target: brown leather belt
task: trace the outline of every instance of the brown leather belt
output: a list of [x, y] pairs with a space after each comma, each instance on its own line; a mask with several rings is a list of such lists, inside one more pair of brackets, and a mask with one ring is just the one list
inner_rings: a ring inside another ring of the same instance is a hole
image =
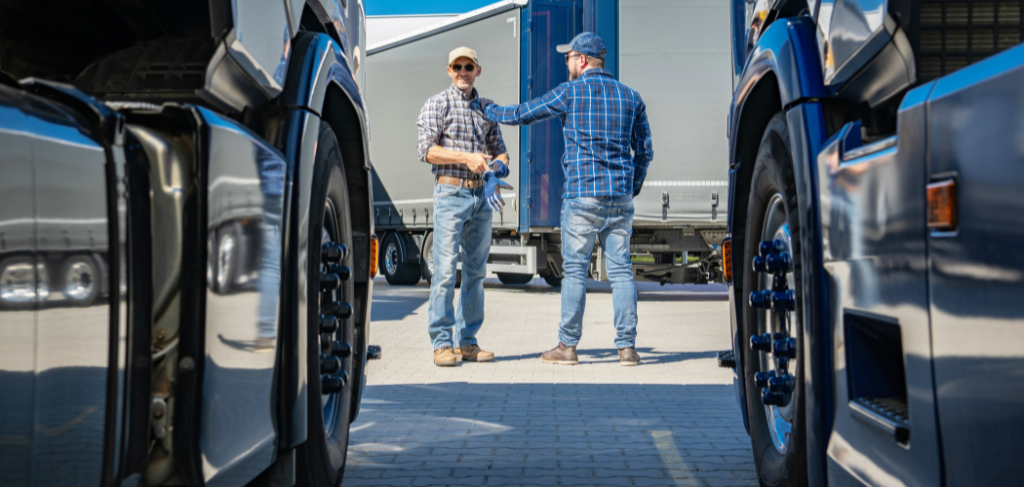
[[462, 187], [471, 188], [478, 188], [484, 186], [484, 181], [481, 179], [466, 179], [448, 176], [436, 176], [435, 182], [439, 184], [445, 184]]

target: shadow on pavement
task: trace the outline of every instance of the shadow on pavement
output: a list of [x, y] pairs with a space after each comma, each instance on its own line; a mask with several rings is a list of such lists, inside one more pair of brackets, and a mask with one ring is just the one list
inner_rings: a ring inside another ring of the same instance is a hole
[[725, 385], [558, 384], [474, 384], [460, 382], [443, 384], [370, 386], [365, 394], [359, 422], [353, 425], [344, 486], [390, 484], [394, 482], [417, 485], [662, 485], [758, 485], [751, 463], [751, 447], [736, 407], [733, 387]]
[[[690, 360], [709, 358], [715, 358], [718, 353], [713, 351], [703, 352], [659, 352], [651, 348], [638, 348], [637, 352], [641, 357], [642, 364], [663, 364], [680, 362]], [[577, 353], [581, 363], [618, 363], [618, 350], [613, 348], [605, 349], [578, 349]], [[526, 360], [540, 360], [541, 352], [536, 353], [506, 356], [497, 356], [494, 361], [499, 362]]]

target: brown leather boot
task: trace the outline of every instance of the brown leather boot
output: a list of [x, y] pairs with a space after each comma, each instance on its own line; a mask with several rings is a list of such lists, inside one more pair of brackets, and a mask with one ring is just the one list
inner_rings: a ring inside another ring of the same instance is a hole
[[434, 351], [434, 356], [433, 360], [435, 365], [446, 367], [455, 366], [457, 363], [457, 357], [453, 352], [452, 346], [444, 346]]
[[477, 344], [472, 344], [456, 348], [454, 351], [455, 355], [460, 356], [464, 361], [483, 362], [488, 362], [493, 360], [495, 356], [492, 352], [482, 350]]
[[542, 354], [541, 359], [545, 363], [564, 365], [574, 365], [578, 364], [578, 359], [576, 351], [576, 347], [568, 347], [559, 342], [558, 346], [555, 348]]
[[623, 348], [618, 350], [618, 354], [621, 366], [634, 366], [639, 364], [641, 360], [634, 347], [630, 347], [628, 348]]

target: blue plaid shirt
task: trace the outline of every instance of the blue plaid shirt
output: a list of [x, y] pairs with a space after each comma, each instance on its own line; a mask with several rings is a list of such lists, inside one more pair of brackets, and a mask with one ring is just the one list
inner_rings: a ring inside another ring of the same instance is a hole
[[542, 97], [517, 106], [499, 106], [491, 103], [484, 108], [486, 119], [503, 124], [522, 125], [557, 117], [561, 120], [565, 139], [565, 151], [561, 160], [566, 178], [564, 198], [638, 195], [653, 157], [652, 141], [644, 103], [638, 93], [618, 81], [605, 69], [592, 68], [587, 70], [576, 80], [560, 84]]

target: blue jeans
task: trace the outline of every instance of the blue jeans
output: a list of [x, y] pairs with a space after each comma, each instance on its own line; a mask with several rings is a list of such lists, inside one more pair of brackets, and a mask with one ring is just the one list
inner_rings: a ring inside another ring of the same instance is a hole
[[621, 349], [635, 346], [637, 318], [637, 293], [632, 274], [629, 247], [634, 211], [631, 195], [599, 198], [570, 198], [563, 201], [561, 216], [562, 255], [564, 268], [561, 295], [561, 322], [559, 326], [559, 341], [566, 346], [576, 346], [582, 335], [582, 322], [586, 300], [586, 278], [596, 238], [605, 252], [607, 273], [613, 289], [614, 324], [616, 329], [615, 346]]
[[[458, 343], [459, 347], [478, 343], [476, 337], [484, 318], [484, 297], [483, 280], [486, 274], [486, 264], [491, 243], [492, 213], [484, 198], [483, 188], [472, 189], [445, 184], [435, 184], [434, 199], [433, 261], [435, 270], [431, 286], [428, 316], [428, 332], [435, 350]], [[462, 281], [459, 308], [454, 310], [455, 285], [458, 256], [461, 243], [462, 255]]]

